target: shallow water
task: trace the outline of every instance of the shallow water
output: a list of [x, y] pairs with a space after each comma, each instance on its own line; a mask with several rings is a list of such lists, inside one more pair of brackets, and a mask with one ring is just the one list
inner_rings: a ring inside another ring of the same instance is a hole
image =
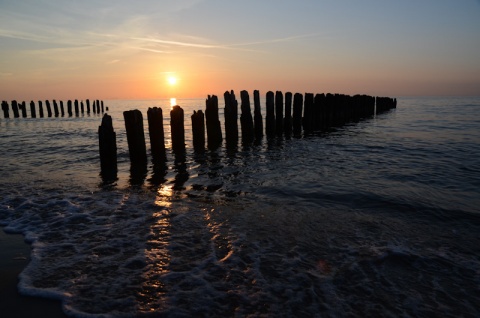
[[396, 110], [312, 136], [301, 138], [264, 140], [259, 144], [226, 151], [224, 147], [198, 155], [193, 153], [190, 120], [193, 110], [204, 109], [204, 100], [176, 100], [185, 110], [187, 154], [185, 163], [176, 162], [174, 154], [168, 149], [167, 169], [154, 172], [151, 165], [145, 178], [131, 177], [122, 111], [139, 108], [144, 114], [147, 143], [146, 108], [153, 106], [163, 107], [166, 143], [170, 148], [169, 101], [107, 101], [117, 135], [119, 179], [112, 183], [104, 183], [99, 174], [97, 130], [101, 120], [100, 115], [65, 118], [0, 119], [0, 143], [2, 147], [0, 221], [7, 231], [24, 233], [34, 248], [31, 262], [21, 275], [20, 289], [22, 293], [63, 299], [64, 312], [77, 316], [95, 315], [128, 316], [165, 314], [175, 316], [410, 316], [476, 317], [480, 315], [480, 194], [480, 98], [400, 98]]

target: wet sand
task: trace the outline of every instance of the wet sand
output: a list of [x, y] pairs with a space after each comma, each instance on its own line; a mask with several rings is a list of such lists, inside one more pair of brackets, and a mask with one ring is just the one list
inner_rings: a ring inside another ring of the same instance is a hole
[[26, 317], [68, 317], [62, 312], [60, 301], [20, 295], [17, 289], [18, 280], [18, 276], [28, 263], [30, 259], [30, 245], [26, 244], [22, 235], [14, 234], [7, 234], [0, 228], [0, 317], [10, 318], [11, 317], [17, 317], [21, 318]]

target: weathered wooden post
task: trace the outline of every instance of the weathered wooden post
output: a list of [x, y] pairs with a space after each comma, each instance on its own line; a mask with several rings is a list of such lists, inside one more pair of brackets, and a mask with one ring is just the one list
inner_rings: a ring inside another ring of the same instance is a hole
[[276, 91], [275, 96], [275, 115], [276, 123], [275, 127], [277, 136], [281, 136], [283, 133], [283, 125], [284, 121], [283, 108], [283, 93], [280, 91]]
[[36, 118], [36, 114], [35, 105], [34, 101], [32, 101], [31, 100], [30, 105], [31, 118]]
[[23, 118], [27, 118], [27, 114], [26, 105], [25, 101], [22, 101], [21, 105], [20, 103], [20, 107], [22, 111], [22, 116]]
[[224, 99], [225, 103], [224, 114], [225, 122], [224, 120], [225, 127], [225, 131], [226, 141], [227, 147], [236, 146], [238, 142], [238, 103], [235, 97], [233, 89], [231, 92], [226, 91], [224, 94]]
[[195, 110], [191, 117], [192, 125], [193, 142], [194, 150], [197, 152], [203, 152], [205, 149], [205, 118], [204, 113], [200, 110], [199, 109], [197, 113]]
[[222, 141], [222, 135], [220, 123], [218, 113], [218, 97], [214, 95], [211, 96], [209, 95], [206, 101], [206, 107], [205, 116], [206, 120], [207, 132], [208, 148], [212, 149], [216, 149], [221, 145]]
[[4, 114], [4, 118], [9, 118], [9, 106], [7, 102], [6, 101], [2, 101], [2, 109]]
[[100, 114], [100, 101], [98, 100], [96, 100], [96, 106], [97, 114]]
[[167, 161], [166, 160], [165, 140], [164, 136], [163, 115], [161, 107], [154, 107], [152, 108], [148, 108], [147, 114], [149, 130], [149, 134], [151, 147], [152, 159], [153, 163], [158, 163]]
[[283, 129], [286, 136], [290, 136], [292, 132], [292, 94], [291, 92], [287, 92], [286, 94], [285, 92], [285, 112], [284, 125]]
[[69, 100], [67, 102], [67, 107], [68, 115], [71, 117], [73, 115], [72, 108], [72, 102], [73, 101]]
[[39, 108], [39, 112], [40, 118], [43, 118], [44, 116], [44, 112], [42, 102], [40, 99], [38, 102]]
[[56, 100], [51, 101], [53, 102], [54, 111], [55, 117], [58, 117], [59, 115], [59, 110], [58, 105], [56, 101]]
[[101, 112], [104, 113], [104, 103], [102, 99], [101, 104]]
[[52, 117], [52, 111], [51, 106], [49, 100], [47, 100], [45, 101], [48, 115], [48, 117]]
[[11, 105], [12, 105], [12, 109], [14, 114], [14, 118], [18, 118], [20, 117], [19, 113], [19, 109], [18, 104], [16, 100], [12, 100]]
[[84, 113], [84, 103], [82, 100], [80, 103], [81, 114], [83, 115]]
[[175, 105], [170, 112], [171, 122], [170, 120], [171, 128], [172, 148], [175, 153], [183, 153], [185, 150], [185, 144], [184, 121], [184, 111], [179, 105]]
[[130, 160], [132, 165], [147, 165], [147, 160], [146, 147], [145, 140], [143, 124], [143, 118], [142, 113], [138, 110], [131, 110], [129, 111], [124, 111], [123, 113], [125, 124], [126, 129]]
[[107, 114], [105, 114], [102, 119], [101, 125], [100, 125], [98, 130], [99, 142], [99, 149], [101, 166], [101, 170], [102, 176], [108, 177], [106, 179], [116, 178], [117, 170], [117, 155], [116, 138], [116, 134], [113, 128], [112, 118]]
[[259, 140], [263, 137], [263, 120], [261, 112], [261, 110], [260, 95], [258, 90], [254, 90], [254, 123], [255, 137], [258, 141]]
[[274, 98], [274, 94], [272, 91], [268, 91], [266, 95], [266, 132], [267, 138], [274, 137], [275, 135], [275, 128], [276, 124], [275, 119], [275, 109]]
[[92, 102], [92, 110], [95, 115], [96, 113], [96, 103], [94, 99]]
[[249, 96], [248, 92], [244, 89], [241, 93], [241, 111], [242, 111], [240, 120], [242, 129], [242, 142], [247, 144], [253, 142], [254, 138], [254, 129]]
[[314, 98], [313, 110], [314, 116], [314, 130], [323, 130], [325, 126], [324, 123], [325, 116], [324, 115], [324, 103], [325, 95], [323, 94], [316, 94]]
[[293, 128], [293, 132], [294, 136], [298, 137], [301, 136], [302, 120], [303, 97], [303, 95], [299, 93], [295, 93], [294, 95], [293, 106], [293, 122], [292, 120]]
[[88, 99], [86, 99], [87, 113], [88, 114], [90, 114], [90, 100]]
[[78, 118], [79, 114], [79, 104], [77, 99], [75, 99], [74, 104], [75, 110], [75, 114]]
[[312, 132], [313, 130], [313, 107], [314, 95], [311, 93], [305, 93], [304, 109], [304, 113], [303, 122], [304, 133], [308, 134]]
[[60, 106], [61, 116], [64, 117], [65, 115], [65, 113], [63, 101], [60, 101]]

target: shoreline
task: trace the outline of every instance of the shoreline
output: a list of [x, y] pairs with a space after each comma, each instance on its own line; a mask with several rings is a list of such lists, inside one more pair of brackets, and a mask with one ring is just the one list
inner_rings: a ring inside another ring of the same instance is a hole
[[62, 310], [60, 301], [56, 300], [30, 296], [21, 295], [18, 291], [18, 276], [28, 264], [30, 260], [31, 246], [24, 241], [23, 235], [19, 234], [6, 234], [2, 227], [0, 230], [0, 315], [3, 317], [16, 317], [21, 318], [34, 317], [40, 315], [44, 317], [68, 317]]

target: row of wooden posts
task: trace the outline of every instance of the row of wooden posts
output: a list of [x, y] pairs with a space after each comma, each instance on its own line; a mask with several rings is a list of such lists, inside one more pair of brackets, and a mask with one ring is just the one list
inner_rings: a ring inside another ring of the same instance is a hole
[[[51, 117], [53, 116], [58, 117], [60, 116], [65, 117], [65, 110], [63, 100], [58, 104], [56, 100], [52, 100], [53, 106], [53, 113], [52, 110], [52, 106], [49, 100], [45, 100], [47, 117]], [[68, 116], [73, 116], [74, 112], [76, 116], [78, 116], [85, 113], [85, 106], [83, 101], [73, 100], [75, 101], [67, 100], [67, 110]], [[20, 103], [14, 100], [10, 102], [14, 118], [19, 118], [21, 113], [23, 118], [27, 118], [27, 109], [25, 101]], [[91, 109], [94, 114], [96, 113], [100, 114], [105, 112], [104, 106], [104, 102], [99, 100], [92, 100], [92, 108], [89, 100], [87, 98], [85, 102], [86, 106], [86, 113], [90, 115]], [[2, 101], [1, 107], [2, 107], [4, 118], [10, 118], [10, 107], [7, 101]], [[30, 114], [31, 118], [36, 118], [37, 114], [34, 100], [30, 104]], [[38, 101], [38, 112], [40, 118], [46, 117], [45, 115], [42, 101]], [[105, 108], [108, 112], [108, 107]]]
[[[266, 109], [265, 132], [268, 138], [279, 136], [297, 136], [306, 135], [367, 117], [396, 108], [396, 99], [385, 97], [374, 97], [365, 95], [315, 94], [306, 93], [305, 97], [299, 93], [295, 94], [269, 91], [266, 95]], [[209, 149], [214, 149], [222, 145], [223, 137], [218, 112], [218, 97], [214, 95], [207, 98], [205, 113], [201, 110], [195, 111], [191, 117], [192, 124], [193, 146], [196, 152], [205, 151], [205, 131]], [[147, 165], [147, 155], [142, 114], [138, 109], [123, 112], [124, 117], [131, 165]], [[242, 142], [247, 144], [262, 138], [264, 133], [259, 91], [254, 90], [254, 110], [252, 115], [248, 91], [241, 91], [241, 110], [240, 121]], [[98, 131], [102, 172], [117, 171], [117, 156], [116, 137], [110, 116], [105, 113]], [[166, 158], [162, 108], [154, 107], [147, 110], [152, 160], [157, 163], [165, 162]], [[224, 116], [226, 145], [235, 147], [238, 142], [238, 103], [233, 90], [224, 94], [225, 105]], [[185, 152], [184, 110], [177, 104], [170, 112], [170, 118], [172, 145], [172, 149], [177, 155]]]

